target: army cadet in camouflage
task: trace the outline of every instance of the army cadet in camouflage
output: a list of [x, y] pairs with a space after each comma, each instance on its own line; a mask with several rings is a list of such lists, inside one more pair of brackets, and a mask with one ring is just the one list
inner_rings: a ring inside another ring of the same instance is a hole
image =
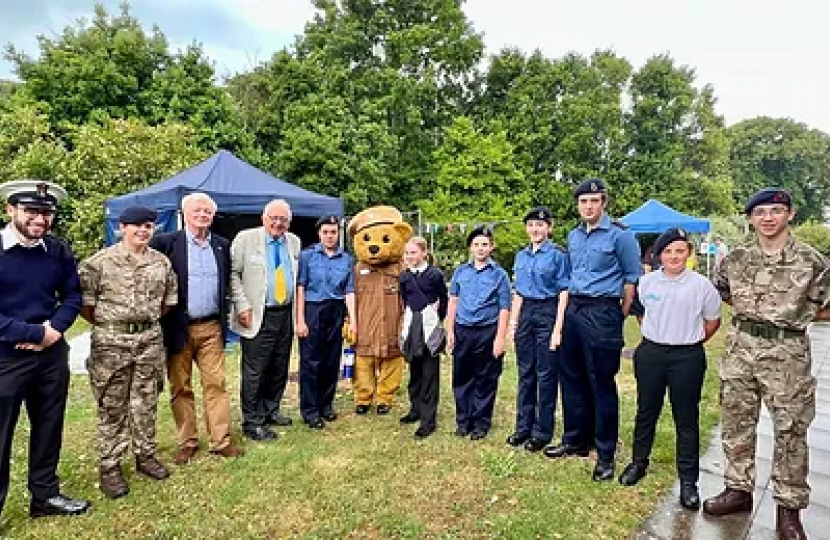
[[755, 480], [756, 429], [762, 400], [772, 416], [775, 435], [772, 477], [777, 505], [777, 530], [781, 539], [806, 538], [798, 513], [809, 503], [807, 430], [815, 415], [815, 382], [811, 372], [811, 360], [806, 327], [817, 318], [825, 318], [830, 288], [830, 273], [827, 261], [815, 250], [797, 240], [790, 234], [789, 223], [794, 216], [791, 197], [785, 190], [769, 187], [756, 193], [744, 208], [755, 231], [755, 240], [732, 251], [717, 269], [715, 283], [723, 299], [733, 306], [733, 326], [728, 337], [727, 351], [720, 365], [723, 449], [725, 456], [725, 491], [705, 502], [703, 511], [716, 516], [752, 511]]
[[142, 207], [129, 207], [119, 217], [122, 241], [93, 255], [82, 263], [79, 271], [83, 295], [82, 316], [94, 324], [88, 369], [93, 392], [98, 404], [98, 426], [97, 443], [100, 460], [100, 489], [110, 498], [121, 497], [129, 492], [120, 465], [131, 443], [135, 455], [137, 471], [157, 480], [165, 479], [170, 473], [155, 457], [156, 414], [159, 389], [164, 376], [165, 356], [159, 319], [177, 300], [177, 281], [170, 262], [164, 255], [148, 246], [153, 230], [156, 212]]

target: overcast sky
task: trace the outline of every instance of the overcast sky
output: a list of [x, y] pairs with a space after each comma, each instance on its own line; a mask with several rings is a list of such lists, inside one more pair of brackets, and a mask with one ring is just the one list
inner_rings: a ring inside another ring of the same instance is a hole
[[[713, 84], [721, 113], [729, 124], [758, 115], [790, 117], [830, 133], [830, 30], [830, 2], [823, 0], [599, 0], [588, 1], [524, 0], [467, 0], [464, 9], [477, 30], [483, 32], [488, 53], [495, 53], [505, 46], [517, 46], [526, 52], [538, 48], [551, 58], [573, 51], [589, 54], [596, 49], [611, 48], [638, 66], [653, 54], [668, 53], [678, 61], [696, 68], [698, 85]], [[156, 22], [176, 49], [194, 40], [200, 41], [221, 75], [243, 71], [269, 58], [273, 52], [291, 43], [313, 14], [309, 0], [132, 0], [133, 12], [147, 27]], [[12, 44], [36, 54], [36, 34], [59, 32], [69, 21], [91, 13], [94, 2], [81, 0], [0, 0], [0, 42]], [[0, 78], [11, 78], [9, 64], [0, 59]], [[117, 10], [118, 0], [102, 0], [111, 11]]]

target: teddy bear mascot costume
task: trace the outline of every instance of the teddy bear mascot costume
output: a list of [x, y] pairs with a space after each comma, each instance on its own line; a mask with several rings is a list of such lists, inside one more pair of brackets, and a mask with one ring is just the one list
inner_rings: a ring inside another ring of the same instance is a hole
[[358, 262], [354, 269], [356, 312], [356, 336], [349, 336], [356, 353], [354, 373], [354, 383], [356, 413], [362, 415], [368, 413], [374, 400], [377, 414], [382, 415], [390, 412], [393, 399], [401, 384], [404, 361], [399, 345], [403, 309], [399, 291], [399, 277], [404, 269], [402, 261], [405, 245], [413, 233], [410, 225], [406, 223], [398, 210], [389, 206], [376, 206], [365, 209], [353, 217], [349, 224], [349, 232]]

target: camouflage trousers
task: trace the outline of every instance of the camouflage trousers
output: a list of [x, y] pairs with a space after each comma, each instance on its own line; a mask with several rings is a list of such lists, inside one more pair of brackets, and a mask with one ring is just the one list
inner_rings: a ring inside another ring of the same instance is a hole
[[774, 428], [774, 449], [771, 478], [777, 503], [782, 506], [795, 509], [805, 509], [809, 503], [810, 487], [807, 482], [809, 467], [809, 450], [807, 442], [807, 431], [815, 415], [815, 381], [812, 375], [809, 341], [807, 337], [776, 339], [757, 338], [733, 328], [729, 332], [727, 351], [720, 365], [722, 421], [722, 443], [725, 456], [725, 479], [727, 487], [749, 492], [754, 492], [756, 471], [755, 464], [756, 434], [761, 402], [765, 404], [771, 416]]
[[97, 444], [101, 468], [107, 469], [118, 465], [126, 455], [131, 445], [135, 456], [150, 456], [156, 453], [156, 426], [158, 395], [164, 374], [165, 357], [160, 329], [156, 328], [140, 334], [118, 334], [97, 328], [93, 331], [91, 353], [87, 366], [98, 411]]

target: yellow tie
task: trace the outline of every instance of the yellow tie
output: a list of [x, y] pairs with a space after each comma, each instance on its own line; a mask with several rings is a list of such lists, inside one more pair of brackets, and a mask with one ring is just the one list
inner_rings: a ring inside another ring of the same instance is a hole
[[287, 291], [285, 273], [282, 264], [275, 269], [274, 280], [274, 299], [280, 304], [284, 304], [287, 300]]

